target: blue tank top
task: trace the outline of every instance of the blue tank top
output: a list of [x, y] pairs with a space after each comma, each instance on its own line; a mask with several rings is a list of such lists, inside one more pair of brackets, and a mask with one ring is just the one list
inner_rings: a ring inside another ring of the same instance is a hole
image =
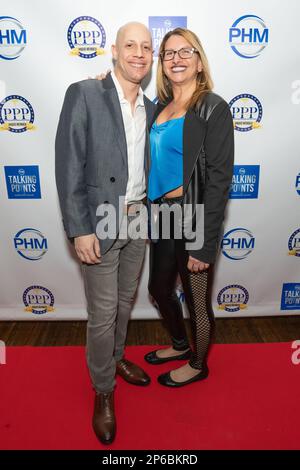
[[148, 198], [152, 201], [183, 185], [183, 128], [185, 116], [182, 117], [169, 120], [161, 124], [153, 123], [150, 133], [151, 164], [148, 181]]

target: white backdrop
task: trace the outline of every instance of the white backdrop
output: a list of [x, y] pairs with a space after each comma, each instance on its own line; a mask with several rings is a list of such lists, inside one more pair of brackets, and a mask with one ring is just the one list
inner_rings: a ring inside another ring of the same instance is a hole
[[[66, 320], [86, 318], [84, 291], [79, 265], [64, 234], [54, 179], [54, 138], [64, 94], [69, 84], [92, 76], [111, 67], [110, 47], [121, 24], [134, 20], [149, 24], [156, 43], [166, 30], [186, 21], [189, 28], [198, 34], [208, 55], [216, 92], [224, 97], [231, 105], [235, 125], [236, 159], [235, 186], [228, 207], [224, 230], [224, 244], [217, 264], [213, 295], [215, 316], [287, 315], [300, 313], [300, 220], [299, 216], [300, 188], [299, 132], [300, 72], [300, 44], [298, 31], [300, 12], [299, 0], [254, 0], [248, 1], [172, 0], [143, 2], [139, 0], [106, 2], [98, 0], [17, 0], [9, 2], [0, 0], [0, 133], [1, 177], [0, 190], [1, 209], [0, 266], [1, 283], [0, 320]], [[147, 255], [132, 318], [157, 318], [158, 314], [150, 302], [147, 293], [148, 261]], [[79, 49], [83, 45], [84, 30], [87, 45], [98, 45], [98, 55], [93, 58], [80, 57], [67, 41], [67, 32], [73, 21], [83, 16], [95, 19], [93, 23], [85, 18], [69, 29], [71, 42], [77, 35]], [[146, 89], [149, 98], [155, 99], [156, 58], [151, 79]], [[41, 198], [38, 193], [37, 170], [39, 175]]]

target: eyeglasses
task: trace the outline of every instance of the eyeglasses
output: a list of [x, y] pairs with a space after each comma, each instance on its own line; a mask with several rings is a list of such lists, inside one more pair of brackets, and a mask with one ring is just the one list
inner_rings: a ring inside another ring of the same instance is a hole
[[175, 59], [174, 58], [176, 53], [178, 53], [178, 56], [183, 59], [191, 59], [194, 53], [199, 53], [196, 49], [192, 47], [193, 48], [182, 48], [178, 50], [165, 50], [160, 53], [160, 55], [163, 61], [167, 61]]

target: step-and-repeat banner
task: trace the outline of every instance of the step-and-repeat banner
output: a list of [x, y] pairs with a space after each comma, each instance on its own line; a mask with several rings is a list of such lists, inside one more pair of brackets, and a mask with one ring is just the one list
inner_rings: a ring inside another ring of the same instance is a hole
[[[221, 317], [300, 314], [300, 308], [300, 77], [299, 0], [255, 0], [249, 1], [189, 0], [115, 1], [87, 0], [16, 0], [9, 2], [0, 0], [0, 152], [1, 158], [0, 191], [1, 208], [0, 269], [1, 283], [0, 320], [66, 320], [86, 318], [85, 300], [80, 266], [63, 230], [54, 177], [54, 138], [65, 91], [71, 83], [91, 77], [112, 67], [110, 48], [121, 25], [130, 21], [140, 21], [149, 27], [153, 37], [155, 57], [151, 76], [144, 89], [150, 99], [155, 99], [155, 80], [158, 47], [165, 33], [178, 26], [187, 27], [199, 35], [208, 56], [217, 93], [223, 96], [230, 105], [235, 133], [236, 153], [234, 173], [213, 290], [214, 315]], [[148, 251], [132, 318], [158, 318], [158, 313], [150, 301], [147, 290]], [[184, 304], [184, 296], [178, 284], [178, 294]]]

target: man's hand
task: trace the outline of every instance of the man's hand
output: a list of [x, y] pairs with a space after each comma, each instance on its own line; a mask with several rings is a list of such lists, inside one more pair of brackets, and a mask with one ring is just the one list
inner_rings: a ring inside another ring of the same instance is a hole
[[109, 72], [110, 74], [111, 70], [109, 68], [107, 71], [95, 76], [96, 79], [101, 81], [101, 80], [105, 79]]
[[191, 272], [196, 273], [203, 271], [208, 269], [210, 265], [190, 256], [189, 257], [188, 263], [187, 267]]
[[[111, 71], [109, 68], [106, 72], [102, 72], [102, 73], [95, 76], [95, 80], [96, 79], [101, 81], [107, 77], [107, 76]], [[91, 79], [93, 78], [89, 76], [88, 78]]]
[[90, 234], [82, 236], [75, 237], [74, 242], [75, 249], [77, 254], [79, 258], [83, 263], [92, 264], [96, 264], [101, 263], [100, 243], [98, 239], [95, 234]]

